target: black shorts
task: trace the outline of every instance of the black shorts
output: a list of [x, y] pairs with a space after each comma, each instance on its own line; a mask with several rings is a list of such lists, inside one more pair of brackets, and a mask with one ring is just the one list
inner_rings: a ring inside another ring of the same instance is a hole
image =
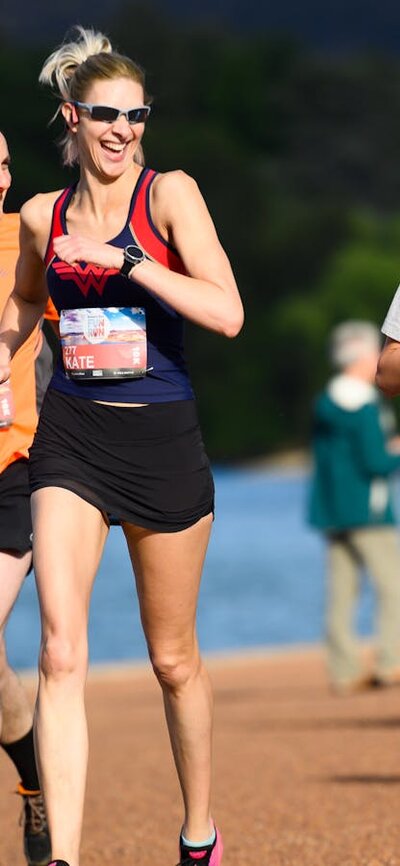
[[30, 550], [32, 546], [32, 530], [30, 504], [30, 492], [28, 472], [28, 460], [20, 459], [9, 465], [0, 475], [0, 550], [8, 550], [22, 554]]
[[44, 400], [36, 435], [30, 451], [29, 469], [32, 492], [46, 486], [58, 486], [72, 491], [101, 510], [108, 520], [112, 517], [118, 522], [126, 522], [163, 532], [174, 532], [187, 528], [214, 510], [214, 486], [211, 471], [199, 428], [195, 401], [189, 400], [150, 404], [139, 407], [106, 405], [49, 389]]

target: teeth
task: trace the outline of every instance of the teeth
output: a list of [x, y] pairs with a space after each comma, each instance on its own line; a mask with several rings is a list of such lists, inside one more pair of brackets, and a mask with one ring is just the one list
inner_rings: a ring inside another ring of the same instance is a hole
[[112, 151], [120, 153], [124, 149], [125, 145], [119, 145], [115, 143], [103, 142], [103, 145]]

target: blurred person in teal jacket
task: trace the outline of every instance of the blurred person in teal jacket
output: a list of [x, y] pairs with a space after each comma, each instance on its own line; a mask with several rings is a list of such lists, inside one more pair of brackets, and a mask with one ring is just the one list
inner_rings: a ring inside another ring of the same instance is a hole
[[[380, 348], [379, 330], [370, 322], [348, 321], [336, 326], [330, 340], [331, 361], [337, 372], [317, 398], [314, 405], [312, 445], [314, 468], [312, 477], [309, 516], [311, 524], [323, 533], [327, 542], [328, 577], [326, 625], [327, 657], [330, 682], [337, 692], [346, 693], [370, 686], [382, 686], [400, 683], [400, 551], [392, 502], [391, 475], [400, 469], [400, 437], [395, 436], [395, 425], [393, 411], [382, 402], [374, 383]], [[362, 568], [367, 571], [373, 583], [377, 598], [377, 648], [374, 668], [370, 671], [363, 671], [353, 621], [360, 590]]]

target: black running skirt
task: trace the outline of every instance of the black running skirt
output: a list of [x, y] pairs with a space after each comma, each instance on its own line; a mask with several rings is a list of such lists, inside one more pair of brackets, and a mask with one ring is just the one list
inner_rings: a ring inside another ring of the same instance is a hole
[[7, 550], [14, 551], [19, 554], [24, 554], [32, 548], [32, 532], [30, 502], [30, 494], [28, 472], [28, 461], [23, 458], [10, 464], [0, 475], [0, 550]]
[[45, 397], [35, 438], [30, 451], [29, 467], [31, 491], [50, 486], [62, 487], [75, 493], [101, 510], [108, 521], [131, 523], [161, 532], [174, 532], [187, 528], [214, 510], [214, 485], [198, 422], [195, 400], [148, 404], [141, 407], [103, 405], [87, 399], [69, 396], [50, 388]]

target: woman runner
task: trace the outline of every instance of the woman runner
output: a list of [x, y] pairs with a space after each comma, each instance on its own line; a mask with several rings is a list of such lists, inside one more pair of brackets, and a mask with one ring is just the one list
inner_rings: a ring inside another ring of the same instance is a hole
[[36, 741], [40, 776], [49, 822], [54, 863], [78, 866], [88, 749], [84, 691], [88, 660], [87, 637], [88, 608], [94, 578], [102, 553], [112, 514], [122, 524], [135, 574], [143, 627], [153, 667], [162, 689], [167, 724], [184, 803], [184, 816], [180, 841], [180, 862], [220, 866], [223, 841], [210, 816], [210, 753], [212, 702], [209, 681], [200, 657], [195, 628], [199, 583], [213, 516], [213, 482], [197, 421], [196, 406], [183, 355], [182, 334], [184, 318], [231, 338], [237, 335], [243, 323], [242, 305], [232, 271], [196, 183], [182, 171], [158, 173], [142, 165], [141, 142], [150, 110], [141, 69], [128, 58], [114, 52], [106, 36], [77, 27], [76, 37], [56, 50], [44, 63], [39, 80], [56, 88], [66, 128], [63, 143], [64, 164], [79, 163], [79, 181], [66, 190], [34, 196], [21, 210], [21, 249], [14, 290], [5, 310], [0, 327], [0, 382], [8, 379], [10, 359], [42, 315], [49, 294], [60, 316], [62, 358], [47, 392], [35, 441], [30, 453], [35, 567], [42, 616], [42, 635], [36, 720]]

